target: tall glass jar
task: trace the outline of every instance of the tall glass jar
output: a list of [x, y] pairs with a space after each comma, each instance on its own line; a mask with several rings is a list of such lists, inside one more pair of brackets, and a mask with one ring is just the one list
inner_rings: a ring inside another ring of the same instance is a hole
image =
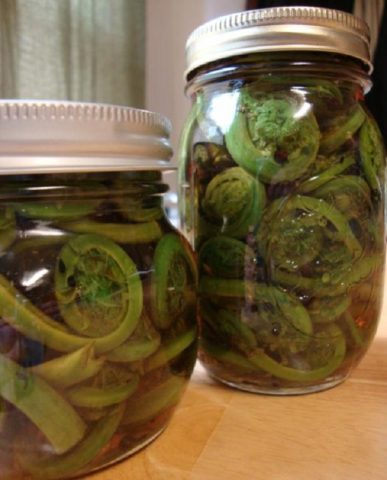
[[187, 242], [171, 225], [164, 214], [162, 195], [168, 190], [162, 179], [162, 171], [170, 168], [169, 122], [158, 114], [117, 106], [55, 102], [0, 101], [0, 478], [5, 479], [67, 479], [103, 467], [134, 452], [150, 442], [163, 431], [180, 399], [192, 371], [196, 356], [196, 331], [195, 296], [197, 277], [193, 253]]
[[381, 306], [384, 271], [384, 204], [385, 156], [379, 130], [364, 104], [364, 95], [370, 88], [369, 74], [371, 67], [368, 50], [368, 28], [361, 20], [339, 11], [318, 8], [291, 7], [258, 10], [222, 17], [199, 27], [187, 41], [187, 90], [193, 105], [181, 137], [179, 182], [180, 186], [181, 218], [183, 229], [199, 256], [200, 340], [199, 358], [211, 376], [231, 386], [250, 391], [274, 394], [297, 394], [327, 389], [343, 381], [364, 355], [375, 333]]

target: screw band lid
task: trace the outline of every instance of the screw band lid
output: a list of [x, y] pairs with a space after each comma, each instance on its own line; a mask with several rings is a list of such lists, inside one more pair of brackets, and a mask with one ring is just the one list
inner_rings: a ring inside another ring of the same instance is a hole
[[170, 169], [169, 163], [172, 152], [169, 139], [171, 128], [170, 121], [158, 113], [122, 106], [93, 103], [41, 100], [0, 100], [0, 175], [11, 174], [77, 172]]
[[281, 7], [261, 9], [241, 12], [217, 18], [202, 25], [195, 29], [188, 38], [186, 45], [186, 59], [187, 65], [186, 76], [199, 67], [220, 59], [257, 52], [284, 51], [315, 51], [336, 53], [346, 55], [361, 60], [364, 64], [367, 71], [371, 73], [372, 69], [369, 46], [370, 40], [369, 27], [363, 20], [351, 14], [337, 10], [315, 7]]

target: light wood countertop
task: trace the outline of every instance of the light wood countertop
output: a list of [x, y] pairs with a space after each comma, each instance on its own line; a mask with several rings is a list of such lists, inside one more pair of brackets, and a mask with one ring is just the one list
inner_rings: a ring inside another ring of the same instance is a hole
[[377, 338], [361, 363], [345, 383], [325, 392], [293, 397], [277, 397], [258, 395], [242, 392], [220, 385], [209, 378], [201, 366], [197, 365], [187, 390], [169, 425], [163, 434], [145, 449], [117, 465], [87, 477], [93, 480], [303, 480], [387, 480], [387, 338]]

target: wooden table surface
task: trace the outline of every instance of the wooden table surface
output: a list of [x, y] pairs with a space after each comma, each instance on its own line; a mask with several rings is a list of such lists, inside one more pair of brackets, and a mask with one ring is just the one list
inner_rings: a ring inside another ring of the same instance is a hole
[[377, 338], [365, 358], [345, 383], [325, 392], [294, 397], [275, 397], [251, 394], [228, 388], [211, 381], [200, 365], [197, 366], [188, 388], [169, 426], [161, 436], [141, 452], [110, 468], [86, 478], [95, 480], [290, 480], [387, 480], [387, 338]]

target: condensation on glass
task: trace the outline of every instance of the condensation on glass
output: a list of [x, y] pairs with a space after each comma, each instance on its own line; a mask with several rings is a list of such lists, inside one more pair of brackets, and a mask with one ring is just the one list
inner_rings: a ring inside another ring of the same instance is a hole
[[371, 87], [368, 28], [361, 20], [339, 11], [318, 8], [291, 7], [258, 10], [222, 17], [199, 27], [189, 38], [187, 44], [187, 91], [193, 104], [181, 136], [179, 179], [180, 210], [183, 229], [199, 256], [200, 360], [210, 374], [228, 385], [255, 392], [278, 394], [293, 394], [324, 390], [343, 381], [364, 355], [374, 336], [381, 307], [384, 259], [384, 203], [385, 155], [379, 130], [365, 105], [364, 96]]
[[168, 190], [162, 179], [162, 172], [170, 167], [169, 122], [158, 114], [117, 106], [64, 102], [0, 101], [0, 475], [2, 479], [63, 479], [88, 473], [133, 453], [159, 435], [167, 425], [191, 374], [196, 356], [196, 320], [195, 316], [196, 266], [189, 244], [171, 225], [164, 214], [162, 195]]

